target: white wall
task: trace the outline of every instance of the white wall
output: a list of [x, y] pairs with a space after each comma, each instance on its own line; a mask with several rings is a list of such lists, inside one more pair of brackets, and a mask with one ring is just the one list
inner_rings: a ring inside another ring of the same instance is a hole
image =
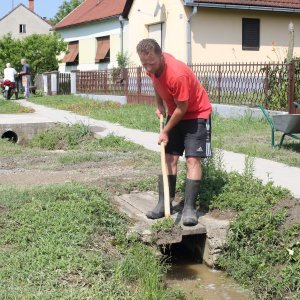
[[[35, 14], [30, 11], [26, 8], [21, 5], [14, 10], [0, 21], [0, 37], [10, 32], [14, 38], [24, 38], [24, 37], [35, 33], [38, 34], [49, 34], [51, 27], [48, 23]], [[19, 24], [26, 24], [26, 33], [19, 33]], [[0, 5], [4, 4], [2, 0]]]

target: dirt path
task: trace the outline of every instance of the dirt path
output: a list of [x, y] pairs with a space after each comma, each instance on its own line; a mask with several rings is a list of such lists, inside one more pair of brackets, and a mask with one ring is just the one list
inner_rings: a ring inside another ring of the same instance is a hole
[[138, 168], [135, 163], [135, 158], [129, 155], [119, 154], [121, 155], [106, 156], [99, 161], [91, 161], [69, 164], [58, 163], [62, 153], [51, 153], [50, 155], [34, 156], [16, 156], [12, 158], [0, 158], [0, 185], [16, 185], [21, 186], [50, 184], [72, 182], [79, 182], [93, 184], [99, 186], [108, 182], [119, 184], [128, 181], [156, 174], [157, 170], [154, 165], [153, 168]]

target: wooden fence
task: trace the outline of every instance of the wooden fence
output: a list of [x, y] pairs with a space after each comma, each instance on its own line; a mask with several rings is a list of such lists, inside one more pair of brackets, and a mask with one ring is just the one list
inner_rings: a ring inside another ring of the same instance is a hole
[[62, 95], [66, 95], [71, 94], [71, 75], [68, 73], [59, 73], [58, 76], [58, 94]]

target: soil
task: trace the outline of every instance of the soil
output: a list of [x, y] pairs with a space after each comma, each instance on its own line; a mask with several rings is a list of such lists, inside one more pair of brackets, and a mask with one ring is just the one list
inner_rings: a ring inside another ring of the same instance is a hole
[[274, 211], [278, 211], [283, 209], [286, 210], [286, 215], [284, 225], [283, 223], [282, 228], [287, 229], [291, 227], [296, 224], [300, 224], [300, 199], [295, 198], [291, 196], [289, 197], [281, 200], [273, 209]]
[[154, 167], [145, 169], [136, 167], [134, 158], [131, 154], [125, 155], [121, 153], [110, 156], [104, 156], [104, 158], [98, 161], [89, 161], [72, 164], [62, 164], [58, 162], [59, 158], [62, 153], [56, 151], [54, 152], [49, 152], [49, 155], [37, 156], [20, 156], [0, 158], [0, 185], [8, 185], [27, 186], [73, 182], [80, 182], [100, 186], [104, 184], [118, 184], [136, 179], [153, 175], [159, 172]]
[[[159, 171], [158, 166], [148, 167], [137, 167], [136, 160], [138, 159], [134, 153], [115, 152], [113, 153], [98, 153], [104, 157], [98, 161], [89, 161], [71, 164], [62, 164], [58, 162], [61, 155], [65, 155], [67, 151], [50, 151], [45, 154], [34, 156], [19, 156], [0, 158], [0, 185], [6, 185], [29, 186], [73, 182], [79, 182], [94, 185], [101, 187], [105, 186], [122, 194], [121, 188], [122, 183], [130, 182], [157, 175]], [[300, 224], [300, 200], [291, 196], [282, 200], [274, 208], [274, 212], [284, 208], [287, 212], [285, 221], [282, 227], [287, 229], [295, 224]], [[211, 216], [217, 219], [234, 219], [235, 213], [229, 210], [225, 211], [214, 210], [209, 212]], [[6, 209], [0, 206], [0, 212]]]

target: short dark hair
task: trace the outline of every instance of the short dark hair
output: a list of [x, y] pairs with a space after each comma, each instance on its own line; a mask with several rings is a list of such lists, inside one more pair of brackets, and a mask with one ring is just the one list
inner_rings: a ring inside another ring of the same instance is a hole
[[159, 45], [156, 40], [149, 38], [145, 39], [144, 39], [139, 42], [136, 48], [138, 54], [142, 53], [146, 53], [147, 55], [150, 51], [154, 50], [154, 53], [158, 55], [160, 55], [162, 54], [162, 50], [160, 46]]

